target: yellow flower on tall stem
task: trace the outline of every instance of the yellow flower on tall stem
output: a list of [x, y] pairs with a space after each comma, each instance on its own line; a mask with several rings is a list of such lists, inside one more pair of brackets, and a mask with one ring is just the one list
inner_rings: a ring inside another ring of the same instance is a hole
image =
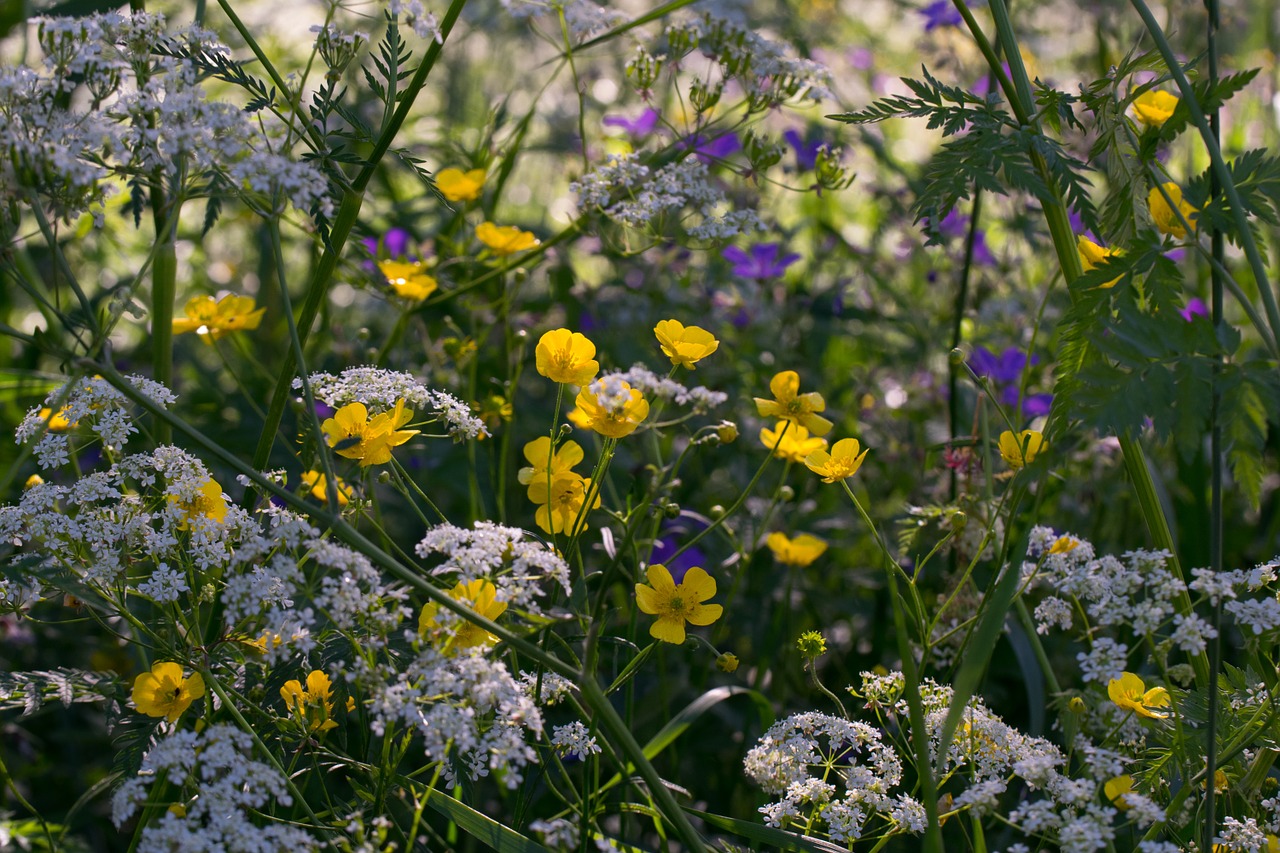
[[654, 332], [664, 354], [671, 359], [672, 364], [682, 366], [689, 369], [696, 369], [696, 362], [712, 354], [717, 350], [719, 342], [711, 333], [697, 326], [685, 326], [677, 320], [671, 319], [659, 322], [655, 327]]
[[[1198, 210], [1183, 199], [1182, 191], [1177, 183], [1167, 182], [1162, 185], [1164, 192], [1163, 194], [1160, 187], [1153, 187], [1148, 196], [1148, 206], [1154, 223], [1161, 232], [1182, 240], [1186, 236], [1186, 229], [1183, 224], [1183, 219], [1195, 229]], [[1164, 200], [1167, 192], [1169, 201]], [[1173, 211], [1177, 207], [1178, 215]]]
[[1138, 675], [1126, 671], [1117, 679], [1110, 680], [1108, 684], [1108, 697], [1120, 708], [1134, 712], [1141, 716], [1154, 719], [1163, 719], [1169, 717], [1168, 713], [1151, 709], [1170, 707], [1170, 697], [1165, 687], [1154, 687], [1146, 690], [1143, 680]]
[[829, 547], [824, 540], [803, 532], [792, 539], [780, 532], [774, 532], [767, 537], [766, 544], [778, 562], [782, 564], [804, 568], [816, 561]]
[[[497, 588], [488, 579], [481, 578], [466, 582], [458, 582], [448, 593], [449, 597], [465, 606], [482, 617], [495, 621], [508, 607], [507, 603], [496, 600]], [[500, 639], [475, 623], [460, 621], [444, 645], [453, 650], [464, 649], [495, 644]], [[418, 628], [420, 636], [426, 637], [436, 629], [440, 606], [434, 603], [425, 605], [420, 615]]]
[[179, 529], [188, 530], [191, 522], [202, 519], [220, 523], [224, 521], [228, 511], [228, 506], [224, 497], [221, 485], [215, 480], [211, 478], [202, 485], [199, 493], [189, 500], [184, 500], [176, 495], [169, 495], [168, 500], [184, 512], [184, 516], [179, 525]]
[[420, 302], [428, 297], [438, 289], [438, 282], [434, 277], [427, 273], [425, 265], [421, 262], [408, 262], [389, 260], [378, 261], [378, 268], [396, 295], [412, 302]]
[[141, 674], [135, 679], [132, 690], [132, 699], [138, 711], [151, 717], [164, 717], [171, 723], [175, 722], [195, 700], [202, 697], [205, 690], [202, 677], [198, 672], [184, 678], [183, 667], [175, 662], [155, 662], [150, 671]]
[[1129, 773], [1111, 778], [1105, 782], [1103, 788], [1104, 796], [1118, 808], [1123, 811], [1130, 808], [1125, 796], [1134, 790], [1134, 779]]
[[565, 441], [555, 450], [554, 454], [550, 453], [551, 440], [547, 435], [524, 444], [523, 453], [531, 465], [518, 470], [517, 478], [519, 483], [527, 486], [537, 478], [546, 479], [567, 472], [583, 460], [584, 456], [582, 448], [572, 440]]
[[67, 418], [67, 407], [64, 406], [55, 413], [51, 408], [43, 407], [38, 411], [38, 418], [47, 425], [47, 431], [55, 433], [61, 433], [78, 425]]
[[794, 371], [783, 371], [776, 374], [770, 382], [770, 390], [775, 399], [754, 398], [759, 416], [785, 419], [804, 427], [815, 436], [825, 435], [832, 427], [832, 422], [816, 414], [825, 410], [825, 402], [821, 394], [816, 392], [799, 393], [799, 375]]
[[789, 424], [785, 419], [777, 422], [774, 429], [762, 427], [759, 434], [760, 442], [777, 457], [794, 463], [803, 463], [808, 456], [814, 452], [827, 449], [828, 441], [824, 438], [811, 436], [808, 429], [797, 424]]
[[702, 567], [692, 567], [687, 571], [681, 583], [677, 585], [669, 570], [660, 563], [648, 567], [646, 574], [648, 584], [635, 584], [637, 604], [642, 612], [659, 617], [650, 627], [650, 635], [663, 642], [682, 644], [686, 638], [685, 623], [701, 626], [710, 625], [720, 618], [723, 612], [722, 605], [702, 603], [716, 595], [716, 582]]
[[328, 438], [329, 444], [339, 456], [359, 461], [361, 467], [390, 462], [392, 448], [404, 444], [420, 431], [400, 429], [412, 419], [414, 412], [405, 408], [405, 401], [400, 399], [392, 411], [380, 413], [370, 418], [365, 404], [357, 402], [344, 406], [322, 424], [322, 429]]
[[[1090, 271], [1105, 263], [1107, 259], [1117, 257], [1123, 254], [1123, 250], [1118, 248], [1105, 248], [1080, 234], [1077, 239], [1077, 248], [1082, 267], [1085, 272]], [[1098, 286], [1102, 288], [1111, 288], [1119, 281], [1122, 276], [1118, 276]]]
[[442, 170], [435, 175], [435, 185], [448, 201], [454, 202], [475, 200], [480, 197], [485, 182], [486, 174], [485, 169], [474, 169], [463, 171], [457, 168], [451, 167]]
[[[323, 501], [328, 501], [328, 486], [326, 476], [321, 472], [313, 469], [303, 473], [300, 477], [305, 487], [301, 494]], [[339, 477], [335, 477], [335, 483], [338, 506], [343, 507], [348, 506], [352, 493], [350, 487]]]
[[491, 222], [486, 221], [476, 227], [476, 237], [491, 251], [498, 256], [506, 256], [538, 247], [540, 241], [530, 232], [523, 231], [515, 226], [499, 226]]
[[592, 430], [609, 438], [620, 438], [632, 433], [649, 414], [649, 405], [638, 390], [631, 387], [629, 383], [610, 375], [579, 391], [574, 403]]
[[1015, 435], [1012, 431], [1005, 430], [999, 437], [998, 442], [999, 452], [1007, 464], [1014, 469], [1020, 469], [1034, 461], [1045, 445], [1044, 435], [1039, 431], [1033, 430], [1024, 430]]
[[319, 670], [314, 670], [307, 676], [305, 689], [299, 680], [289, 680], [279, 690], [288, 711], [292, 714], [296, 714], [309, 732], [323, 733], [337, 727], [337, 723], [332, 719], [333, 705], [333, 691], [331, 681], [327, 674]]
[[821, 476], [824, 483], [833, 483], [853, 476], [860, 468], [869, 450], [861, 448], [858, 440], [854, 438], [846, 438], [838, 441], [831, 447], [830, 452], [822, 450], [816, 451], [806, 458], [805, 463], [810, 470]]
[[1136, 97], [1132, 104], [1134, 111], [1140, 122], [1149, 127], [1158, 128], [1163, 126], [1172, 115], [1179, 102], [1178, 97], [1162, 90], [1149, 90]]
[[580, 333], [561, 328], [547, 332], [541, 336], [535, 349], [535, 366], [539, 374], [558, 383], [585, 386], [594, 378], [599, 370], [599, 363], [595, 360], [596, 350], [594, 343]]
[[193, 297], [184, 305], [185, 316], [172, 320], [172, 333], [177, 334], [196, 332], [208, 345], [231, 331], [257, 329], [265, 312], [265, 308], [255, 309], [255, 302], [252, 297], [227, 294], [220, 301], [206, 295]]
[[[542, 531], [553, 534], [568, 533], [574, 536], [586, 528], [587, 513], [583, 511], [591, 485], [591, 480], [569, 471], [556, 474], [550, 479], [535, 476], [528, 486], [528, 499], [538, 506], [535, 515], [535, 522]], [[596, 494], [591, 509], [598, 508], [601, 504], [600, 496]]]

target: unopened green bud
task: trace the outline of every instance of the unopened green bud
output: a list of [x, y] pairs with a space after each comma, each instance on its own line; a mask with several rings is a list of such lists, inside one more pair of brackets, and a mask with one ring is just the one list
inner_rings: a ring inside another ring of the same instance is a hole
[[708, 514], [715, 520], [724, 516], [726, 511], [722, 505], [718, 504], [711, 507]]
[[820, 656], [826, 652], [825, 639], [820, 632], [814, 631], [808, 631], [801, 634], [797, 642], [797, 648], [805, 658], [812, 660]]
[[794, 500], [795, 496], [795, 489], [788, 485], [783, 485], [779, 491], [779, 497], [782, 502], [788, 502]]

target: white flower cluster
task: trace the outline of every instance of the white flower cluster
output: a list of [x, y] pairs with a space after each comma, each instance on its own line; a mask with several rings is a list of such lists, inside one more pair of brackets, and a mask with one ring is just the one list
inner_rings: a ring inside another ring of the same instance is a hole
[[[1131, 629], [1136, 636], [1148, 636], [1171, 626], [1170, 639], [1181, 651], [1198, 655], [1218, 633], [1208, 621], [1196, 614], [1175, 614], [1175, 600], [1189, 592], [1200, 593], [1213, 605], [1220, 602], [1245, 635], [1260, 636], [1280, 629], [1280, 597], [1267, 587], [1277, 579], [1278, 561], [1269, 561], [1249, 570], [1213, 571], [1204, 567], [1191, 570], [1195, 580], [1184, 584], [1167, 568], [1168, 552], [1136, 551], [1125, 553], [1122, 559], [1109, 555], [1097, 557], [1091, 544], [1072, 536], [1058, 536], [1050, 528], [1038, 527], [1032, 533], [1023, 575], [1054, 590], [1036, 607], [1037, 632], [1043, 634], [1055, 627], [1068, 631], [1072, 626], [1071, 598], [1078, 602], [1096, 628]], [[1128, 647], [1104, 637], [1094, 640], [1091, 653], [1077, 655], [1085, 671], [1085, 679], [1104, 683], [1124, 670]], [[1264, 595], [1248, 598], [1244, 595], [1262, 591]]]
[[[471, 530], [443, 524], [429, 530], [416, 547], [416, 553], [425, 560], [439, 554], [444, 556], [444, 562], [432, 569], [432, 575], [456, 574], [458, 582], [487, 579], [496, 586], [495, 599], [517, 609], [536, 615], [543, 613], [538, 600], [544, 593], [542, 587], [547, 582], [558, 584], [568, 597], [571, 591], [569, 566], [562, 558], [537, 540], [527, 539], [524, 531], [490, 522], [477, 521]], [[544, 697], [550, 688], [544, 683]], [[438, 617], [448, 618], [443, 610]]]
[[722, 240], [754, 230], [763, 230], [764, 226], [754, 211], [733, 209], [722, 186], [714, 182], [708, 166], [691, 155], [665, 165], [654, 172], [639, 162], [638, 154], [613, 155], [603, 166], [571, 183], [570, 189], [578, 198], [578, 206], [584, 210], [599, 209], [610, 219], [633, 228], [646, 228], [662, 217], [692, 208], [697, 220], [687, 226], [688, 233], [697, 239]]
[[640, 391], [648, 399], [663, 399], [680, 406], [690, 405], [695, 413], [707, 412], [727, 401], [728, 395], [723, 392], [711, 390], [701, 385], [689, 388], [674, 380], [657, 374], [641, 364], [637, 364], [624, 371], [611, 371], [602, 375], [601, 379], [608, 377], [616, 377]]
[[452, 783], [456, 777], [455, 761], [471, 779], [486, 776], [491, 770], [501, 771], [503, 784], [515, 789], [523, 779], [523, 768], [537, 760], [536, 751], [525, 741], [525, 731], [540, 737], [544, 726], [537, 706], [510, 673], [503, 662], [489, 659], [481, 646], [446, 655], [427, 644], [400, 672], [388, 666], [369, 667], [358, 659], [347, 676], [365, 689], [374, 732], [381, 735], [391, 720], [421, 734], [427, 759], [443, 762], [442, 775]]
[[[101, 377], [85, 377], [59, 386], [48, 394], [42, 407], [34, 407], [26, 415], [15, 432], [17, 443], [25, 443], [39, 436], [34, 453], [39, 464], [46, 469], [59, 467], [69, 461], [69, 431], [85, 426], [99, 438], [107, 449], [119, 452], [138, 429], [134, 424], [137, 416], [135, 408], [126, 396]], [[158, 407], [167, 409], [177, 398], [163, 385], [145, 377], [131, 375], [125, 377], [134, 388]], [[54, 431], [54, 418], [66, 424]]]
[[[337, 376], [323, 372], [311, 374], [308, 379], [313, 395], [328, 405], [337, 408], [356, 402], [364, 404], [372, 415], [393, 409], [399, 399], [404, 399], [407, 406], [417, 411], [425, 407], [433, 409], [456, 438], [475, 438], [489, 434], [482, 420], [473, 414], [469, 406], [449, 393], [428, 388], [409, 373], [372, 367], [348, 368]], [[302, 389], [302, 379], [295, 378], [292, 385], [296, 389]]]
[[582, 40], [627, 22], [627, 16], [615, 10], [608, 9], [588, 0], [567, 0], [563, 2], [556, 0], [500, 0], [503, 7], [515, 20], [523, 20], [562, 10], [572, 38], [576, 40]]
[[[967, 780], [967, 788], [953, 792], [952, 809], [966, 809], [980, 814], [998, 810], [1012, 781], [1019, 778], [1029, 791], [1006, 819], [1025, 833], [1074, 853], [1099, 850], [1115, 837], [1118, 809], [1098, 804], [1101, 783], [1122, 773], [1127, 759], [1118, 752], [1097, 747], [1082, 735], [1076, 738], [1073, 750], [1085, 772], [1084, 779], [1066, 775], [1067, 759], [1057, 747], [1045, 739], [1027, 736], [1005, 723], [976, 698], [967, 705], [944, 758], [937, 757], [938, 737], [954, 701], [954, 690], [926, 679], [919, 687], [936, 774], [954, 781]], [[909, 718], [904, 676], [897, 672], [881, 675], [863, 672], [861, 689], [853, 693], [888, 726], [900, 726]], [[1125, 795], [1126, 819], [1143, 828], [1165, 820], [1164, 810], [1147, 795], [1132, 791]], [[1117, 719], [1112, 720], [1108, 733], [1126, 739]], [[790, 783], [790, 779], [778, 778], [770, 784]], [[832, 765], [843, 772], [838, 761]], [[1007, 849], [1027, 849], [1018, 845]]]
[[[809, 711], [788, 717], [771, 726], [744, 759], [746, 774], [769, 794], [782, 796], [780, 800], [759, 808], [769, 826], [784, 827], [797, 823], [806, 827], [806, 832], [823, 831], [835, 842], [844, 843], [861, 838], [874, 815], [909, 832], [924, 831], [924, 807], [904, 793], [893, 794], [892, 789], [902, 781], [902, 765], [893, 746], [883, 741], [879, 730], [866, 724]], [[825, 780], [840, 779], [843, 790]]]
[[433, 41], [442, 45], [445, 39], [439, 27], [439, 23], [434, 13], [427, 12], [421, 0], [390, 0], [387, 11], [392, 15], [403, 15], [417, 36], [426, 41]]
[[700, 23], [677, 23], [667, 30], [688, 44], [695, 37], [697, 50], [704, 56], [718, 63], [723, 77], [737, 81], [750, 98], [753, 109], [763, 110], [796, 100], [817, 102], [832, 98], [833, 79], [829, 69], [813, 60], [792, 56], [793, 46], [765, 38], [745, 22], [707, 12]]
[[598, 754], [602, 751], [597, 741], [585, 724], [580, 721], [575, 721], [570, 723], [554, 727], [551, 740], [553, 746], [564, 756], [584, 759], [590, 755]]
[[253, 738], [232, 726], [217, 723], [202, 732], [176, 731], [155, 745], [143, 758], [139, 775], [121, 785], [113, 796], [113, 820], [118, 827], [123, 825], [146, 800], [148, 786], [157, 781], [165, 781], [182, 810], [170, 809], [144, 827], [137, 850], [143, 853], [179, 850], [220, 850], [229, 853], [289, 853], [320, 848], [318, 841], [296, 826], [278, 822], [253, 823], [250, 815], [261, 810], [272, 800], [286, 806], [292, 802], [284, 776], [267, 764], [252, 760]]
[[[239, 105], [207, 99], [203, 84], [209, 69], [230, 54], [209, 31], [193, 25], [166, 36], [163, 16], [111, 12], [77, 19], [49, 18], [39, 20], [43, 72], [24, 67], [0, 68], [0, 199], [27, 204], [39, 192], [59, 216], [70, 217], [101, 205], [107, 191], [103, 179], [116, 172], [124, 177], [158, 171], [174, 196], [187, 183], [216, 175], [219, 185], [240, 192], [254, 208], [278, 211], [281, 197], [300, 209], [333, 215], [325, 176], [314, 164], [292, 160], [279, 152], [284, 125], [257, 123]], [[68, 109], [64, 96], [82, 86], [89, 96]]]

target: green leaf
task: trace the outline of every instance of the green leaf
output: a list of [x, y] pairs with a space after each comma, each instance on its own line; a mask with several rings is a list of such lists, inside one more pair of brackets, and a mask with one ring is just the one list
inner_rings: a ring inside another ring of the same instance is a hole
[[1223, 377], [1220, 416], [1228, 459], [1234, 480], [1255, 510], [1259, 505], [1262, 482], [1266, 471], [1262, 456], [1266, 441], [1268, 409], [1276, 406], [1275, 390], [1263, 384], [1260, 377], [1241, 371], [1233, 371]]
[[848, 853], [847, 849], [819, 839], [721, 815], [704, 812], [686, 807], [686, 812], [699, 818], [715, 828], [732, 833], [756, 843], [783, 850], [799, 853]]
[[440, 791], [433, 789], [426, 793], [428, 805], [441, 814], [447, 817], [475, 839], [498, 853], [550, 853], [547, 848]]

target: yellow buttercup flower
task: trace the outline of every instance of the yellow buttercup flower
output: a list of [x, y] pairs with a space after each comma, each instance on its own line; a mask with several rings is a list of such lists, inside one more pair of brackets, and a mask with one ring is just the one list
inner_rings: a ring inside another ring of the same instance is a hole
[[857, 439], [847, 438], [836, 442], [831, 448], [830, 452], [821, 450], [810, 454], [804, 462], [811, 471], [820, 475], [825, 483], [834, 483], [852, 476], [857, 473], [870, 448], [862, 450]]
[[649, 405], [638, 390], [633, 388], [626, 382], [610, 376], [580, 390], [574, 403], [586, 419], [590, 428], [601, 435], [612, 438], [620, 438], [633, 432], [648, 415]]
[[397, 400], [394, 410], [380, 413], [370, 418], [366, 407], [358, 402], [345, 405], [322, 423], [322, 430], [339, 456], [359, 461], [361, 467], [390, 462], [392, 448], [403, 444], [420, 431], [400, 429], [412, 419], [413, 411], [405, 408], [405, 400]]
[[803, 463], [808, 456], [816, 451], [828, 449], [828, 441], [824, 438], [810, 436], [809, 430], [802, 426], [779, 420], [774, 429], [761, 428], [759, 435], [761, 443], [778, 457], [792, 462]]
[[486, 221], [476, 227], [476, 237], [495, 254], [502, 256], [506, 256], [534, 248], [539, 245], [539, 240], [530, 232], [525, 232], [514, 226], [499, 226], [491, 222]]
[[252, 297], [227, 294], [219, 301], [208, 295], [191, 297], [185, 305], [185, 316], [172, 321], [173, 334], [196, 332], [208, 345], [231, 331], [257, 329], [265, 312], [265, 308], [255, 309], [255, 301]]
[[719, 345], [718, 340], [709, 332], [697, 326], [685, 326], [677, 320], [672, 319], [659, 322], [655, 327], [654, 332], [664, 354], [671, 359], [673, 365], [678, 365], [690, 369], [696, 369], [696, 362], [714, 353]]
[[[301, 478], [305, 487], [301, 494], [323, 501], [328, 501], [327, 479], [323, 473], [313, 469], [302, 474]], [[344, 507], [348, 505], [352, 494], [350, 487], [339, 477], [335, 477], [337, 499], [339, 507]]]
[[1104, 795], [1119, 809], [1123, 811], [1130, 808], [1125, 796], [1134, 790], [1134, 778], [1127, 773], [1110, 779], [1104, 783], [1103, 790]]
[[1081, 545], [1081, 541], [1069, 535], [1065, 535], [1058, 538], [1049, 549], [1048, 554], [1059, 554], [1068, 553]]
[[1182, 192], [1178, 184], [1168, 181], [1162, 185], [1173, 205], [1166, 201], [1159, 188], [1152, 188], [1148, 196], [1148, 205], [1154, 223], [1161, 232], [1181, 239], [1186, 237], [1186, 230], [1178, 216], [1174, 213], [1173, 206], [1177, 208], [1183, 219], [1194, 228], [1196, 224], [1196, 215], [1199, 210], [1183, 200]]
[[998, 443], [999, 451], [1002, 457], [1011, 468], [1020, 469], [1033, 461], [1043, 448], [1045, 443], [1043, 435], [1040, 431], [1032, 430], [1024, 430], [1016, 435], [1011, 431], [1006, 430], [999, 435]]
[[179, 528], [185, 530], [189, 528], [191, 522], [200, 519], [205, 519], [218, 523], [223, 523], [229, 509], [224, 497], [222, 488], [218, 482], [211, 478], [202, 485], [200, 493], [190, 500], [183, 500], [175, 495], [169, 495], [168, 500], [184, 512], [184, 517], [179, 524]]
[[[465, 606], [482, 617], [495, 621], [508, 607], [507, 603], [496, 600], [496, 587], [486, 579], [481, 578], [466, 582], [459, 582], [448, 593], [449, 597]], [[444, 642], [447, 648], [454, 650], [495, 644], [499, 638], [473, 623], [461, 620], [455, 627], [451, 636]], [[425, 637], [433, 632], [439, 612], [439, 605], [430, 602], [422, 610], [419, 621], [419, 635]]]
[[408, 262], [389, 260], [378, 261], [378, 268], [396, 295], [409, 301], [418, 302], [424, 300], [438, 289], [438, 281], [427, 273], [425, 265], [421, 262]]
[[767, 538], [765, 543], [779, 563], [803, 568], [809, 566], [827, 550], [828, 546], [826, 542], [819, 538], [806, 533], [799, 534], [793, 539], [780, 532], [773, 532]]
[[1154, 687], [1147, 690], [1143, 681], [1138, 675], [1126, 671], [1117, 679], [1110, 680], [1108, 684], [1108, 697], [1120, 708], [1131, 711], [1147, 718], [1162, 719], [1169, 717], [1168, 713], [1152, 710], [1154, 708], [1162, 708], [1170, 706], [1170, 697], [1165, 687]]
[[289, 680], [280, 689], [280, 694], [289, 712], [296, 715], [309, 732], [325, 732], [337, 727], [337, 723], [332, 719], [333, 705], [333, 691], [329, 676], [321, 670], [314, 670], [307, 676], [305, 690], [300, 680]]
[[646, 574], [649, 584], [635, 584], [637, 604], [642, 612], [659, 617], [650, 628], [650, 636], [667, 643], [682, 644], [686, 638], [685, 622], [700, 626], [711, 625], [724, 613], [721, 605], [702, 603], [716, 595], [716, 582], [702, 567], [692, 567], [687, 571], [681, 583], [677, 585], [668, 569], [659, 563], [648, 567]]
[[78, 423], [72, 422], [68, 419], [66, 412], [69, 410], [64, 406], [57, 413], [53, 412], [51, 408], [46, 407], [42, 407], [38, 414], [38, 418], [47, 425], [47, 431], [55, 433], [59, 433], [75, 427]]
[[[1083, 235], [1079, 235], [1077, 241], [1078, 252], [1082, 268], [1086, 272], [1090, 271], [1103, 264], [1109, 258], [1117, 257], [1123, 254], [1123, 250], [1118, 248], [1104, 248]], [[1101, 288], [1111, 288], [1119, 281], [1122, 276], [1118, 276], [1100, 285]]]
[[524, 444], [523, 453], [530, 466], [519, 469], [517, 477], [519, 483], [527, 486], [537, 478], [547, 479], [561, 473], [570, 472], [584, 457], [583, 449], [573, 440], [564, 441], [554, 452], [550, 453], [551, 440], [547, 435]]
[[475, 200], [480, 197], [485, 182], [486, 174], [485, 169], [473, 169], [465, 171], [451, 167], [442, 170], [435, 175], [435, 185], [448, 201], [454, 202]]
[[189, 677], [184, 677], [182, 666], [175, 662], [155, 662], [150, 671], [141, 674], [135, 679], [132, 690], [132, 699], [138, 711], [151, 717], [164, 717], [171, 723], [175, 722], [195, 700], [204, 696], [204, 686], [201, 674], [195, 672]]
[[44, 483], [45, 481], [39, 474], [31, 474], [24, 483], [23, 488], [25, 490], [33, 488]]
[[[549, 481], [544, 477], [534, 477], [528, 488], [528, 499], [539, 506], [535, 514], [535, 523], [545, 532], [554, 534], [565, 533], [575, 535], [586, 529], [587, 512], [582, 512], [592, 480], [569, 471], [555, 474]], [[590, 509], [598, 508], [602, 503], [598, 493]], [[575, 522], [581, 513], [581, 518], [575, 527]]]
[[1148, 127], [1160, 128], [1172, 115], [1179, 101], [1178, 97], [1161, 90], [1148, 90], [1137, 97], [1133, 102], [1133, 109], [1139, 120]]
[[595, 360], [596, 346], [584, 335], [561, 327], [547, 332], [541, 336], [535, 349], [535, 366], [539, 374], [558, 383], [585, 386], [594, 378], [599, 370], [599, 363]]
[[782, 371], [775, 375], [770, 382], [770, 389], [775, 399], [754, 398], [760, 417], [782, 418], [807, 428], [812, 435], [822, 436], [832, 428], [832, 422], [816, 414], [825, 410], [825, 402], [821, 394], [816, 392], [799, 393], [799, 375], [794, 371]]

